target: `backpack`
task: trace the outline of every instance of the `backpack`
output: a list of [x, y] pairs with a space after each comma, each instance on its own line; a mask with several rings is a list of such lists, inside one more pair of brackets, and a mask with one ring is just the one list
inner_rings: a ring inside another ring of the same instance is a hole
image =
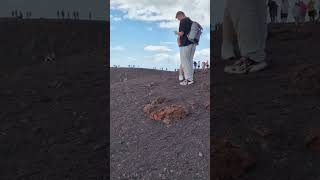
[[202, 33], [203, 28], [202, 28], [200, 24], [194, 21], [193, 20], [190, 31], [187, 36], [189, 41], [190, 41], [197, 44], [198, 46], [200, 39], [200, 37]]

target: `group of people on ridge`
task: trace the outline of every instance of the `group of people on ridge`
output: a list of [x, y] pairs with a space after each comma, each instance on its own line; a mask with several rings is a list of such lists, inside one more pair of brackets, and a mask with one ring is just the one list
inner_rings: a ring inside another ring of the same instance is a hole
[[[309, 0], [307, 4], [305, 2], [301, 0], [297, 0], [296, 2], [295, 0], [293, 7], [291, 7], [292, 16], [294, 19], [296, 24], [305, 22], [305, 19], [307, 15], [308, 15], [311, 22], [314, 22], [318, 13], [318, 22], [320, 19], [320, 0], [318, 0], [317, 6], [319, 7], [315, 8], [316, 4], [315, 0]], [[270, 19], [272, 23], [276, 23], [278, 19], [278, 8], [279, 6], [275, 0], [270, 0], [268, 1], [269, 13]], [[282, 24], [287, 22], [290, 8], [289, 0], [281, 0], [280, 11], [280, 16]]]
[[201, 62], [199, 60], [198, 62], [194, 61], [193, 63], [194, 67], [194, 69], [197, 69], [198, 68], [199, 70], [201, 65], [201, 69], [209, 69], [209, 64], [208, 60], [204, 61]]

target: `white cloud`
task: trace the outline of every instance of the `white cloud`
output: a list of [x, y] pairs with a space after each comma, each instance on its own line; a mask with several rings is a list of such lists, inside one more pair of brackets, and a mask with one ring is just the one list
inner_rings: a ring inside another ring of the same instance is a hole
[[113, 46], [115, 47], [111, 47], [110, 50], [113, 51], [123, 51], [126, 49], [122, 46]]
[[160, 22], [159, 25], [160, 28], [174, 29], [178, 29], [179, 27], [179, 23], [175, 21], [163, 21], [165, 22]]
[[195, 52], [194, 58], [195, 60], [199, 60], [201, 61], [206, 60], [210, 61], [210, 48], [204, 48], [206, 49], [202, 49]]
[[148, 56], [144, 57], [148, 60], [149, 60], [159, 63], [164, 63], [162, 62], [171, 63], [178, 63], [180, 62], [179, 57], [179, 53], [175, 54], [162, 53], [158, 53], [156, 54], [155, 54], [151, 56]]
[[153, 31], [153, 28], [152, 27], [148, 27], [147, 30], [149, 31]]
[[149, 45], [144, 48], [145, 51], [160, 52], [164, 53], [165, 52], [170, 52], [173, 50], [171, 49], [166, 46], [159, 46]]
[[178, 28], [179, 22], [175, 19], [175, 15], [177, 11], [181, 10], [185, 12], [187, 16], [194, 20], [198, 22], [205, 27], [210, 27], [210, 0], [178, 0], [174, 1], [170, 0], [160, 0], [162, 1], [154, 0], [111, 0], [110, 3], [111, 8], [120, 10], [126, 14], [124, 17], [125, 18], [136, 20], [158, 22], [161, 28]]

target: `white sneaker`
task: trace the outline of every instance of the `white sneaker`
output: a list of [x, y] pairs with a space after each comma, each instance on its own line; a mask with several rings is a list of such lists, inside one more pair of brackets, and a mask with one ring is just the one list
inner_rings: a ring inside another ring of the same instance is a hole
[[192, 80], [186, 80], [188, 79], [185, 80], [181, 82], [180, 81], [180, 85], [184, 86], [193, 84], [195, 82]]
[[183, 75], [179, 75], [179, 81], [183, 81], [184, 79]]
[[245, 58], [241, 58], [240, 60], [236, 61], [233, 65], [227, 66], [224, 69], [224, 70], [226, 73], [235, 74], [242, 74], [255, 72], [260, 71], [266, 68], [267, 67], [267, 63], [265, 62], [255, 62], [249, 59]]

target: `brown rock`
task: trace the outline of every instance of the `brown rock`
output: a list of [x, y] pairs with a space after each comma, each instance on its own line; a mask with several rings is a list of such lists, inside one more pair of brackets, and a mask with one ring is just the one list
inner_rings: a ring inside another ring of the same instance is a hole
[[211, 138], [212, 144], [213, 144], [212, 153], [212, 161], [213, 163], [211, 167], [211, 171], [213, 174], [213, 180], [226, 180], [239, 178], [241, 176], [251, 167], [254, 165], [255, 161], [253, 157], [248, 153], [242, 150], [240, 146], [235, 145], [222, 139], [218, 138]]
[[292, 69], [293, 72], [291, 76], [291, 80], [296, 87], [301, 90], [307, 91], [320, 92], [320, 73], [319, 75], [320, 69], [320, 64], [303, 64], [305, 65], [300, 65]]
[[265, 137], [271, 135], [271, 130], [267, 128], [263, 127], [257, 127], [252, 130], [257, 133], [259, 135], [263, 137]]
[[143, 109], [144, 112], [148, 114], [150, 114], [156, 107], [156, 106], [149, 104], [147, 104]]
[[320, 129], [319, 128], [315, 129], [311, 129], [306, 138], [306, 146], [309, 150], [317, 152], [320, 152]]
[[172, 120], [181, 119], [185, 118], [188, 114], [188, 112], [186, 108], [182, 106], [178, 105], [172, 105], [164, 107], [157, 111], [153, 112], [150, 114], [150, 118], [153, 120], [159, 121], [163, 121], [166, 125], [169, 125], [170, 124]]

